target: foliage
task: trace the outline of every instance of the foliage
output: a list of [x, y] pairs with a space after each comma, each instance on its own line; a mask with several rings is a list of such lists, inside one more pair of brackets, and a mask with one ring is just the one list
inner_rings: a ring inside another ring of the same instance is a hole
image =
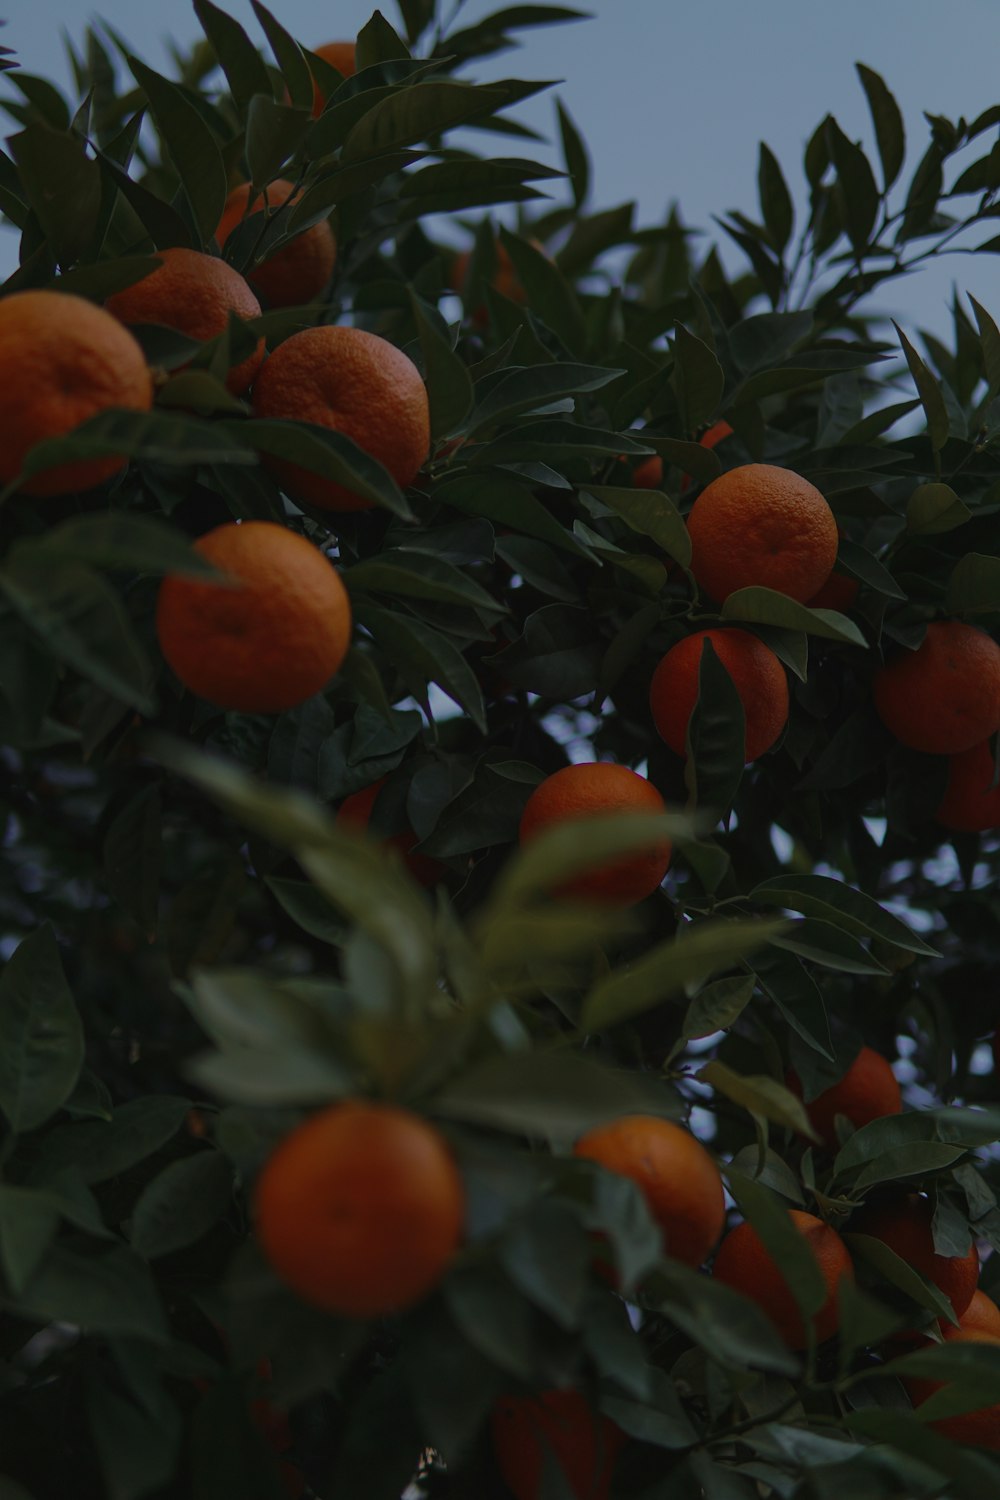
[[[870, 294], [955, 243], [996, 254], [1000, 105], [969, 123], [928, 115], [929, 141], [909, 175], [901, 115], [882, 78], [861, 66], [879, 162], [826, 117], [806, 146], [804, 221], [775, 156], [761, 146], [758, 218], [733, 210], [718, 221], [747, 264], [733, 276], [715, 246], [703, 255], [675, 209], [657, 226], [591, 203], [587, 149], [564, 106], [556, 106], [564, 171], [521, 157], [535, 137], [511, 112], [543, 84], [467, 79], [527, 27], [576, 18], [561, 6], [521, 6], [448, 30], [433, 0], [400, 0], [400, 31], [377, 12], [360, 34], [357, 76], [324, 75], [330, 99], [315, 121], [306, 54], [257, 0], [262, 48], [209, 0], [195, 0], [204, 38], [163, 78], [102, 26], [73, 54], [78, 106], [41, 78], [9, 70], [2, 105], [15, 124], [0, 160], [0, 210], [21, 232], [20, 266], [2, 290], [56, 286], [102, 302], [175, 244], [209, 251], [230, 183], [286, 176], [305, 188], [292, 208], [233, 237], [226, 251], [240, 270], [329, 215], [340, 247], [334, 284], [322, 304], [270, 312], [199, 349], [154, 327], [140, 331], [159, 385], [153, 413], [104, 415], [32, 455], [24, 474], [78, 455], [129, 453], [129, 468], [107, 489], [40, 503], [9, 487], [0, 510], [0, 770], [6, 831], [0, 901], [7, 964], [0, 982], [2, 1496], [273, 1498], [302, 1475], [322, 1500], [397, 1500], [429, 1449], [420, 1492], [453, 1500], [502, 1494], [488, 1440], [488, 1413], [501, 1393], [577, 1384], [629, 1435], [614, 1493], [634, 1497], [979, 1495], [997, 1481], [996, 1459], [949, 1443], [917, 1416], [880, 1350], [892, 1329], [948, 1307], [909, 1265], [859, 1238], [836, 1345], [791, 1355], [754, 1304], [662, 1255], [639, 1193], [570, 1154], [580, 1132], [625, 1112], [698, 1117], [741, 1208], [812, 1296], [775, 1206], [804, 1206], [840, 1227], [872, 1190], [897, 1181], [933, 1196], [938, 1251], [1000, 1246], [1000, 1100], [974, 1049], [999, 1024], [996, 838], [946, 834], [934, 821], [946, 763], [896, 746], [871, 707], [870, 680], [885, 651], [915, 645], [935, 615], [1000, 627], [1000, 333], [988, 309], [954, 298], [952, 339], [888, 328]], [[456, 1150], [469, 1198], [465, 1250], [436, 1293], [400, 1318], [365, 1327], [315, 1313], [280, 1286], [252, 1245], [248, 1191], [267, 1152], [307, 1110], [354, 1092], [398, 1100], [436, 1120]], [[747, 768], [727, 674], [703, 663], [689, 770], [654, 737], [648, 679], [670, 645], [719, 614], [694, 591], [683, 514], [696, 488], [737, 462], [789, 465], [827, 495], [843, 533], [838, 568], [861, 585], [850, 613], [801, 605], [762, 588], [729, 596], [720, 618], [753, 626], [792, 674], [792, 716], [779, 748]], [[159, 658], [152, 621], [159, 577], [196, 566], [190, 540], [228, 518], [272, 519], [304, 532], [338, 561], [358, 627], [345, 668], [323, 695], [275, 718], [224, 714], [180, 691]], [[294, 508], [258, 461], [290, 440], [227, 394], [221, 377], [254, 343], [347, 316], [405, 348], [428, 380], [435, 451], [407, 494], [347, 438], [297, 430], [295, 460], [370, 497], [378, 508], [344, 517]], [[517, 853], [517, 822], [532, 787], [567, 761], [567, 746], [647, 770], [673, 809], [659, 820], [569, 826]], [[834, 1158], [812, 1143], [787, 1067], [813, 1097], [866, 1041], [903, 1064], [912, 1108], [846, 1135]], [[648, 843], [651, 830], [675, 843], [667, 886], [631, 913], [577, 908], [546, 894], [582, 865]], [[385, 836], [409, 828], [446, 873], [430, 897], [391, 850], [337, 827], [332, 809], [384, 776], [373, 825]], [[969, 1345], [913, 1356], [969, 1405], [1000, 1397], [997, 1361]], [[284, 1477], [256, 1413], [264, 1393], [290, 1417]], [[592, 1268], [594, 1232], [604, 1235], [636, 1315]], [[449, 279], [460, 230], [475, 242], [460, 304]], [[526, 300], [489, 285], [504, 248]], [[632, 486], [638, 460], [663, 459], [660, 489]], [[720, 453], [697, 439], [722, 417], [734, 431]], [[498, 228], [488, 210], [514, 204], [517, 227]]]

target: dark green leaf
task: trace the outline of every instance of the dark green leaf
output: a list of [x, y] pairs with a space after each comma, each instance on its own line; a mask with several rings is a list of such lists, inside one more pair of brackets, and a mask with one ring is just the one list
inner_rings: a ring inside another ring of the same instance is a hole
[[232, 1201], [233, 1179], [232, 1168], [220, 1151], [206, 1150], [172, 1163], [150, 1181], [138, 1199], [132, 1214], [129, 1236], [134, 1249], [147, 1260], [171, 1253], [197, 1242], [228, 1210]]
[[218, 61], [225, 74], [233, 97], [244, 119], [254, 95], [271, 96], [272, 88], [267, 70], [256, 49], [239, 23], [209, 0], [194, 0], [195, 13]]
[[878, 939], [902, 950], [928, 956], [936, 956], [937, 950], [922, 940], [900, 919], [871, 898], [851, 885], [823, 875], [776, 876], [755, 886], [749, 893], [749, 899], [815, 916], [859, 937]]
[[896, 180], [902, 167], [905, 153], [905, 134], [902, 116], [895, 99], [880, 75], [872, 69], [861, 63], [856, 63], [856, 70], [864, 88], [874, 126], [883, 173], [883, 185], [886, 193]]
[[313, 99], [313, 77], [302, 49], [260, 0], [251, 0], [254, 12], [266, 35], [279, 69], [285, 81], [292, 105], [299, 109], [311, 110]]
[[162, 821], [162, 806], [158, 787], [147, 787], [118, 813], [108, 829], [103, 846], [104, 871], [110, 893], [133, 919], [150, 942], [156, 935], [159, 907]]
[[868, 643], [858, 626], [846, 616], [828, 609], [813, 609], [771, 589], [754, 586], [736, 590], [728, 596], [722, 607], [722, 618], [779, 627], [854, 645], [866, 647]]
[[711, 811], [715, 820], [726, 817], [740, 785], [746, 760], [745, 719], [743, 704], [733, 680], [717, 655], [708, 636], [703, 638], [698, 674], [698, 693], [685, 733], [686, 749], [685, 781], [693, 802], [699, 807]]
[[411, 304], [420, 340], [426, 374], [431, 417], [431, 432], [434, 439], [445, 437], [460, 429], [472, 406], [474, 398], [472, 382], [466, 364], [456, 353], [449, 339], [438, 325], [440, 321], [411, 290]]
[[906, 516], [907, 530], [920, 535], [930, 535], [950, 531], [963, 524], [971, 518], [971, 512], [949, 485], [942, 483], [927, 483], [919, 486], [913, 491], [907, 503]]
[[771, 239], [773, 248], [781, 255], [791, 235], [794, 219], [792, 200], [779, 163], [767, 145], [761, 141], [759, 149], [758, 174], [758, 193], [763, 220]]
[[967, 613], [995, 613], [1000, 610], [1000, 558], [990, 555], [975, 553], [968, 553], [958, 561], [949, 576], [946, 589], [945, 606], [949, 614], [956, 615]]
[[670, 379], [681, 409], [685, 431], [692, 435], [715, 414], [724, 390], [724, 375], [715, 352], [678, 322], [673, 346], [675, 361]]
[[211, 241], [222, 214], [227, 194], [227, 175], [217, 138], [199, 111], [181, 89], [134, 57], [127, 60], [134, 77], [147, 96], [152, 114], [181, 181], [183, 193], [189, 204], [203, 247]]
[[38, 218], [55, 260], [62, 266], [72, 265], [84, 255], [96, 228], [101, 196], [99, 166], [86, 155], [83, 142], [76, 136], [36, 122], [10, 139], [9, 144], [20, 170], [20, 180], [29, 204]]
[[47, 924], [20, 942], [0, 975], [0, 1107], [14, 1133], [33, 1129], [45, 1123], [72, 1093], [84, 1060], [83, 1027], [66, 981], [53, 930]]

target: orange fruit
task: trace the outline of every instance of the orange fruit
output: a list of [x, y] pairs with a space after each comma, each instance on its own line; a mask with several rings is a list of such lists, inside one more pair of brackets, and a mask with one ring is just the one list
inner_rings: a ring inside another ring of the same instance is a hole
[[965, 1256], [948, 1257], [935, 1252], [932, 1232], [933, 1206], [928, 1198], [915, 1194], [904, 1194], [864, 1207], [852, 1222], [851, 1229], [878, 1239], [929, 1280], [949, 1298], [956, 1317], [960, 1318], [969, 1306], [978, 1283], [979, 1259], [974, 1242]]
[[338, 575], [321, 551], [301, 535], [271, 522], [249, 521], [221, 525], [196, 541], [194, 549], [234, 582], [203, 582], [193, 577], [169, 576], [164, 579], [158, 599], [156, 628], [164, 658], [186, 688], [220, 707], [248, 713], [276, 712], [296, 706], [320, 691], [340, 667], [350, 645], [351, 613], [348, 596]]
[[[331, 278], [336, 260], [336, 241], [329, 223], [323, 220], [297, 234], [247, 273], [248, 282], [270, 307], [277, 308], [308, 303], [321, 293]], [[228, 194], [222, 217], [216, 230], [216, 241], [223, 248], [229, 236], [248, 214], [255, 214], [266, 209], [271, 213], [302, 195], [293, 183], [285, 179], [277, 179], [250, 202], [251, 184], [241, 183]]]
[[[547, 777], [534, 789], [523, 811], [519, 829], [520, 843], [525, 844], [549, 827], [580, 818], [630, 812], [662, 813], [665, 809], [661, 794], [644, 778], [624, 766], [601, 762], [569, 765]], [[670, 864], [671, 846], [661, 838], [648, 847], [613, 860], [566, 883], [555, 894], [571, 900], [594, 901], [623, 906], [634, 904], [657, 891]]]
[[572, 1494], [579, 1500], [607, 1500], [617, 1453], [626, 1441], [624, 1433], [612, 1420], [593, 1410], [582, 1395], [572, 1390], [550, 1390], [536, 1398], [509, 1395], [496, 1402], [491, 1417], [491, 1437], [499, 1471], [515, 1500], [540, 1500], [547, 1453], [554, 1457]]
[[[126, 325], [161, 324], [200, 341], [209, 341], [226, 331], [230, 312], [246, 322], [260, 316], [262, 308], [245, 278], [220, 258], [179, 246], [156, 252], [163, 263], [138, 282], [107, 298], [105, 309]], [[254, 353], [230, 370], [225, 383], [232, 394], [242, 395], [249, 387], [264, 357], [264, 339], [259, 339]]]
[[951, 756], [945, 793], [934, 814], [936, 820], [946, 828], [958, 831], [981, 832], [1000, 826], [1000, 786], [994, 786], [995, 765], [992, 739], [987, 739], [958, 754]]
[[[814, 1129], [828, 1148], [834, 1150], [839, 1146], [835, 1123], [837, 1114], [844, 1116], [857, 1128], [879, 1118], [901, 1112], [902, 1106], [900, 1086], [887, 1059], [869, 1046], [863, 1046], [841, 1079], [805, 1105], [806, 1112]], [[789, 1088], [801, 1098], [803, 1093], [798, 1075], [792, 1070], [785, 1078]]]
[[[352, 41], [335, 41], [323, 44], [312, 49], [314, 53], [335, 68], [346, 78], [354, 75], [356, 71], [356, 43]], [[319, 84], [314, 77], [314, 96], [312, 110], [312, 118], [318, 118], [322, 112], [326, 101]]]
[[929, 623], [923, 642], [915, 651], [898, 651], [876, 674], [873, 685], [875, 707], [884, 724], [901, 743], [913, 749], [935, 754], [954, 755], [971, 749], [1000, 730], [1000, 647], [985, 631], [954, 619]]
[[708, 1151], [689, 1131], [672, 1122], [653, 1116], [632, 1114], [593, 1129], [576, 1141], [574, 1155], [598, 1162], [608, 1170], [633, 1180], [641, 1189], [653, 1217], [662, 1230], [664, 1253], [695, 1267], [702, 1265], [721, 1235], [725, 1219], [724, 1192], [720, 1173]]
[[806, 601], [809, 608], [821, 608], [845, 613], [852, 608], [858, 595], [860, 586], [858, 580], [840, 572], [834, 571], [818, 591]]
[[745, 759], [750, 763], [768, 750], [780, 736], [788, 719], [789, 693], [784, 668], [774, 652], [750, 632], [738, 628], [723, 627], [706, 629], [682, 639], [666, 653], [656, 668], [650, 683], [650, 707], [658, 734], [677, 755], [685, 756], [687, 728], [697, 700], [703, 642], [708, 639], [732, 680], [745, 712]]
[[278, 1276], [306, 1301], [333, 1313], [354, 1317], [376, 1317], [405, 1308], [420, 1300], [437, 1284], [458, 1250], [464, 1219], [464, 1191], [458, 1170], [445, 1138], [429, 1122], [401, 1107], [350, 1099], [315, 1114], [284, 1138], [265, 1164], [257, 1180], [255, 1195], [256, 1232], [261, 1249]]
[[1000, 1338], [1000, 1308], [987, 1294], [977, 1287], [970, 1302], [959, 1318], [958, 1326], [944, 1320], [938, 1320], [939, 1329], [946, 1341], [955, 1339], [962, 1332], [977, 1330], [994, 1337]]
[[[784, 1273], [767, 1250], [755, 1229], [746, 1220], [726, 1236], [715, 1258], [713, 1272], [716, 1278], [739, 1291], [759, 1305], [791, 1348], [802, 1349], [808, 1344], [807, 1330]], [[823, 1276], [828, 1292], [827, 1301], [814, 1317], [813, 1326], [817, 1342], [824, 1342], [836, 1333], [839, 1323], [837, 1291], [842, 1278], [853, 1279], [853, 1265], [846, 1246], [838, 1233], [814, 1215], [797, 1210], [789, 1210], [789, 1216], [795, 1227], [806, 1239]]]
[[[410, 872], [419, 883], [426, 886], [434, 886], [446, 872], [445, 867], [437, 861], [424, 854], [412, 852], [418, 839], [411, 829], [390, 836], [384, 842], [400, 851]], [[348, 795], [341, 804], [336, 821], [340, 825], [362, 830], [367, 829], [374, 806], [387, 777], [382, 777], [367, 787]]]
[[839, 534], [833, 513], [821, 492], [794, 471], [769, 464], [746, 464], [727, 471], [702, 489], [687, 518], [692, 547], [691, 570], [701, 589], [721, 605], [730, 593], [747, 586], [768, 587], [801, 602], [813, 597], [828, 579], [836, 560]]
[[[1000, 1450], [1000, 1403], [990, 1406], [932, 1421], [929, 1425], [937, 1432], [958, 1443]], [[904, 1382], [915, 1407], [919, 1407], [947, 1383], [923, 1378], [907, 1377]], [[949, 1342], [1000, 1344], [1000, 1335], [988, 1332], [978, 1327], [951, 1328], [946, 1336]]]
[[[44, 440], [62, 437], [96, 414], [114, 409], [149, 411], [153, 398], [152, 380], [141, 345], [111, 314], [78, 296], [47, 290], [17, 292], [0, 299], [0, 368], [6, 371], [4, 400], [0, 405], [0, 483], [6, 485], [17, 477], [31, 448]], [[24, 482], [23, 492], [37, 496], [55, 496], [92, 488], [123, 469], [127, 457], [111, 455], [55, 465]]]
[[[395, 344], [358, 328], [322, 326], [303, 330], [283, 341], [264, 363], [252, 393], [254, 416], [310, 422], [342, 433], [380, 462], [403, 489], [414, 481], [428, 454], [430, 443], [429, 403], [423, 379], [413, 362]], [[305, 501], [321, 509], [351, 511], [370, 509], [373, 503], [341, 485], [310, 472], [293, 463], [265, 457], [264, 462], [293, 499]]]

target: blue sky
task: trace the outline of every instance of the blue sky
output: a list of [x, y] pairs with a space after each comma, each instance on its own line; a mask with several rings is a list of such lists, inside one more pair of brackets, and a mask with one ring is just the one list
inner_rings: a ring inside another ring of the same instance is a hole
[[[1000, 3], [988, 0], [840, 0], [836, 6], [800, 0], [590, 0], [591, 21], [524, 33], [527, 45], [487, 64], [498, 74], [564, 80], [557, 90], [588, 141], [594, 163], [594, 205], [604, 207], [635, 198], [639, 223], [658, 223], [672, 198], [678, 199], [687, 223], [712, 231], [712, 214], [736, 207], [755, 215], [757, 144], [765, 139], [782, 163], [794, 195], [800, 196], [802, 146], [825, 111], [833, 112], [848, 135], [872, 145], [866, 105], [852, 65], [859, 60], [881, 72], [901, 103], [907, 125], [908, 160], [914, 167], [928, 138], [922, 110], [970, 119], [1000, 98]], [[2, 41], [16, 49], [25, 68], [69, 85], [69, 69], [57, 38], [63, 30], [78, 39], [90, 13], [110, 20], [146, 61], [169, 72], [165, 37], [188, 43], [198, 32], [188, 0], [105, 0], [94, 12], [72, 0], [12, 0]], [[957, 256], [890, 289], [881, 302], [906, 326], [945, 330], [952, 283], [971, 292], [1000, 319], [1000, 256]], [[284, 0], [271, 6], [286, 27], [308, 46], [354, 34], [372, 12], [367, 0]], [[520, 116], [551, 137], [555, 125], [552, 94], [524, 106]], [[501, 8], [505, 0], [467, 0], [460, 12], [463, 24]], [[257, 40], [261, 38], [248, 0], [221, 0]], [[13, 264], [12, 242], [0, 237], [0, 270]], [[388, 19], [398, 22], [394, 0], [383, 0]]]

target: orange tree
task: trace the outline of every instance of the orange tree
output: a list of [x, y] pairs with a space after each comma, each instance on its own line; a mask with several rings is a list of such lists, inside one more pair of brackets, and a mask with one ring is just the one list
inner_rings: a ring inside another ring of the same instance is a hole
[[560, 6], [518, 6], [468, 26], [432, 0], [399, 0], [398, 29], [377, 12], [355, 40], [294, 39], [257, 0], [253, 36], [208, 0], [194, 0], [203, 38], [163, 77], [102, 26], [73, 42], [74, 98], [4, 57], [0, 210], [20, 232], [19, 264], [0, 294], [0, 925], [0, 1371], [0, 1497], [9, 1500], [319, 1496], [323, 1500], [618, 1500], [982, 1496], [998, 1485], [999, 1100], [989, 1042], [1000, 1027], [996, 735], [1000, 725], [1000, 333], [988, 308], [956, 294], [950, 336], [897, 329], [878, 313], [879, 288], [956, 246], [996, 254], [999, 106], [970, 121], [928, 116], [928, 139], [908, 167], [900, 112], [881, 77], [859, 66], [877, 150], [870, 157], [827, 115], [807, 144], [801, 192], [762, 145], [756, 210], [720, 217], [727, 262], [683, 226], [591, 204], [587, 149], [566, 109], [555, 107], [562, 168], [536, 163], [516, 106], [542, 85], [474, 74], [528, 27], [576, 19]]

